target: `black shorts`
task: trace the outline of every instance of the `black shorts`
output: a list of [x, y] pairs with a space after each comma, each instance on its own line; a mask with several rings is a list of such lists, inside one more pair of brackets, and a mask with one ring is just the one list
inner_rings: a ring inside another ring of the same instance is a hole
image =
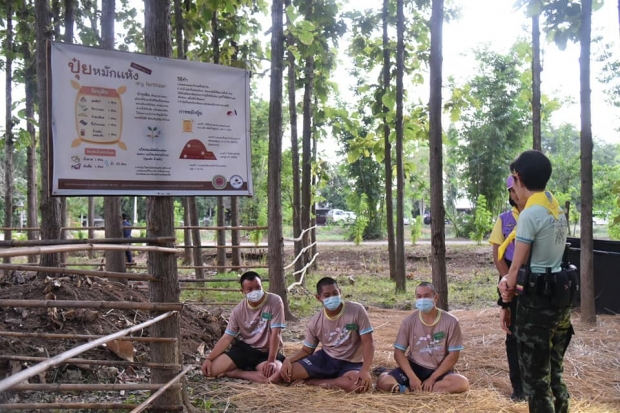
[[[246, 371], [255, 371], [257, 366], [268, 359], [269, 353], [258, 350], [240, 340], [235, 340], [229, 350], [225, 353], [233, 362], [238, 369]], [[279, 351], [275, 359], [282, 362], [285, 358]]]
[[[435, 371], [419, 365], [409, 360], [409, 364], [415, 374], [422, 382], [431, 376]], [[396, 368], [387, 374], [394, 377], [399, 384], [409, 387], [409, 379], [402, 369]], [[454, 373], [450, 371], [437, 378], [436, 382], [437, 381], [441, 381], [446, 375]]]
[[299, 364], [306, 370], [310, 378], [335, 378], [340, 377], [349, 371], [359, 371], [362, 366], [363, 362], [352, 362], [336, 359], [330, 356], [322, 349], [303, 359], [299, 360]]

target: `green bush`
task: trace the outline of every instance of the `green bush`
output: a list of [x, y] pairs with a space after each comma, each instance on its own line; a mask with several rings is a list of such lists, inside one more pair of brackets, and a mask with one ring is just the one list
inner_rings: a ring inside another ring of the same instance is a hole
[[411, 219], [410, 223], [410, 227], [411, 239], [412, 245], [416, 245], [418, 239], [420, 238], [421, 234], [423, 219], [422, 215], [418, 217], [414, 218]]
[[487, 201], [485, 195], [479, 195], [476, 206], [473, 222], [473, 228], [468, 237], [480, 244], [485, 236], [490, 232], [493, 226], [492, 214], [490, 212], [487, 208]]

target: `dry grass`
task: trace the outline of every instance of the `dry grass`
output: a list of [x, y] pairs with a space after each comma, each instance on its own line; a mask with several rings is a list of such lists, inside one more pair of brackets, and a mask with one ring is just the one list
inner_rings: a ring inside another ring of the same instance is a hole
[[[217, 390], [207, 382], [197, 393], [214, 400], [224, 401], [233, 412], [375, 412], [387, 412], [391, 413], [412, 412], [496, 413], [500, 412], [523, 413], [528, 411], [526, 403], [514, 403], [509, 400], [510, 389], [504, 343], [504, 335], [499, 327], [497, 308], [480, 311], [456, 311], [452, 313], [460, 319], [465, 340], [465, 347], [456, 368], [470, 380], [471, 388], [467, 393], [456, 395], [439, 395], [424, 393], [405, 395], [395, 395], [376, 392], [360, 395], [306, 386], [257, 385], [244, 382], [220, 382]], [[620, 316], [599, 316], [597, 326], [591, 327], [581, 324], [578, 315], [573, 315], [576, 334], [566, 355], [564, 377], [572, 397], [571, 413], [605, 413], [620, 412]], [[376, 346], [374, 366], [395, 366], [392, 355], [394, 339], [401, 321], [409, 312], [371, 308], [369, 312], [375, 331], [374, 335]], [[290, 354], [298, 347], [299, 343], [286, 342], [285, 353]]]

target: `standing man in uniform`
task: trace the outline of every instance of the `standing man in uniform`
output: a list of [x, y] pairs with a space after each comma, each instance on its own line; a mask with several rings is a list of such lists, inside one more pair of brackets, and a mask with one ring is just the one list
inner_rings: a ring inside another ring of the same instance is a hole
[[[510, 303], [517, 289], [519, 293], [515, 331], [524, 390], [528, 400], [530, 413], [567, 413], [569, 408], [569, 394], [562, 378], [564, 354], [574, 333], [570, 319], [570, 302], [566, 305], [565, 294], [573, 289], [570, 284], [560, 284], [566, 273], [561, 267], [567, 232], [567, 223], [554, 196], [545, 189], [553, 169], [548, 158], [540, 152], [531, 150], [520, 154], [510, 166], [514, 181], [513, 187], [518, 198], [527, 202], [517, 222], [515, 251], [512, 263], [508, 272], [500, 281], [499, 286], [503, 302]], [[503, 329], [508, 333], [511, 321], [504, 311], [502, 322]], [[530, 269], [520, 268], [524, 265]]]
[[[513, 187], [514, 180], [511, 174], [506, 180], [506, 186], [509, 193], [509, 202], [512, 207], [512, 209], [499, 215], [489, 239], [493, 249], [493, 259], [496, 267], [499, 273], [499, 278], [507, 274], [513, 259], [515, 246], [514, 237], [510, 237], [516, 226], [519, 215], [525, 206], [525, 202], [517, 197]], [[511, 321], [509, 328], [509, 333], [506, 334], [505, 344], [509, 370], [509, 376], [513, 391], [511, 395], [511, 400], [516, 401], [523, 401], [525, 398], [519, 367], [517, 346], [517, 342], [514, 332], [514, 325], [516, 320], [517, 306], [517, 296], [509, 303], [503, 303], [500, 296], [497, 304], [502, 307], [500, 319], [503, 320], [507, 312]]]

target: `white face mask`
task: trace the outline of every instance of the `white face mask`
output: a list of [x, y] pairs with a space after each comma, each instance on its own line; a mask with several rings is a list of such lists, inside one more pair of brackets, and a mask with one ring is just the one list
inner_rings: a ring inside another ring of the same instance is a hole
[[264, 296], [264, 292], [261, 288], [260, 290], [255, 290], [250, 292], [246, 294], [246, 298], [247, 298], [249, 302], [256, 302], [260, 301], [263, 297]]

